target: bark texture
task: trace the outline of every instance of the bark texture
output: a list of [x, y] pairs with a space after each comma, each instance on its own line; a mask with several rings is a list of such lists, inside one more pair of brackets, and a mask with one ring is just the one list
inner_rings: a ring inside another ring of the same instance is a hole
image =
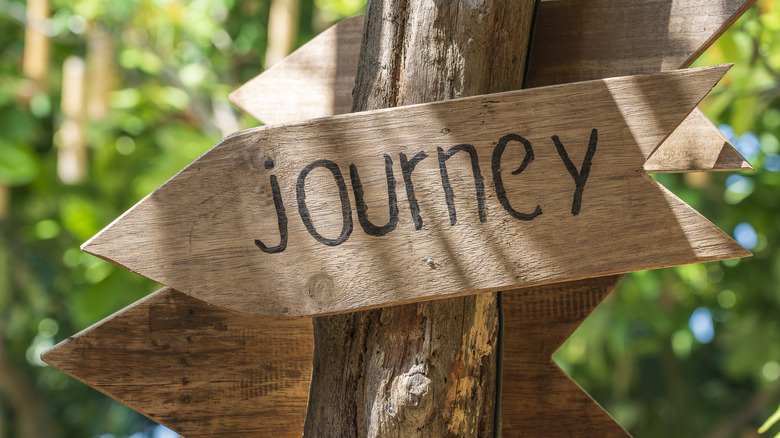
[[[304, 433], [304, 437], [490, 437], [499, 426], [495, 424], [499, 315], [496, 294], [480, 295], [392, 307], [314, 319], [315, 348], [313, 377]], [[528, 0], [369, 0], [358, 72], [354, 91], [353, 111], [359, 111], [414, 104], [522, 88], [534, 1]]]

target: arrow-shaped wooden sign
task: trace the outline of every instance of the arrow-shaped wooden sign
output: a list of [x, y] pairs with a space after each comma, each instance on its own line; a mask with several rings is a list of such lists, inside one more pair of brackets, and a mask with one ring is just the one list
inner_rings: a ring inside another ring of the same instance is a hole
[[266, 124], [275, 124], [301, 121], [350, 112], [352, 101], [352, 93], [357, 73], [363, 26], [365, 15], [359, 15], [345, 19], [322, 32], [291, 54], [231, 93], [228, 99], [245, 112]]
[[[248, 436], [301, 437], [312, 368], [312, 327], [310, 318], [272, 319], [235, 313], [203, 302], [168, 288], [164, 288], [59, 344], [42, 355], [44, 361], [164, 425], [189, 438], [201, 436]], [[603, 437], [622, 437], [629, 436], [616, 423], [555, 365], [550, 356], [617, 283], [620, 277], [611, 276], [532, 288], [504, 295], [505, 330], [504, 375], [501, 409], [503, 436], [526, 436], [543, 424], [548, 436], [555, 436], [556, 431], [580, 431]]]
[[[211, 303], [240, 311], [277, 316], [326, 314], [422, 300], [747, 255], [747, 251], [641, 171], [645, 160], [728, 70], [720, 66], [541, 88], [339, 116], [301, 123], [245, 130], [222, 141], [84, 245], [84, 250]], [[300, 276], [300, 266], [307, 266], [307, 275]]]
[[300, 437], [305, 417], [311, 373], [313, 344], [311, 319], [291, 319], [277, 320], [238, 314], [203, 302], [168, 288], [164, 288], [59, 344], [42, 355], [43, 360], [160, 423], [189, 438], [206, 436], [241, 437]]
[[[614, 0], [565, 1], [540, 3], [539, 21], [531, 52], [533, 56], [528, 70], [530, 87], [535, 87], [624, 75], [652, 73], [665, 69], [686, 68], [756, 0], [732, 0], [715, 4], [711, 2], [651, 1], [618, 2]], [[349, 112], [359, 55], [363, 15], [346, 19], [323, 32], [285, 59], [240, 87], [230, 95], [231, 101], [257, 119], [268, 124], [287, 123]], [[651, 159], [644, 165], [648, 173], [720, 170], [752, 170], [751, 166], [719, 132], [715, 126], [697, 108], [680, 127], [682, 131], [671, 136], [658, 147], [659, 156], [676, 160]], [[631, 25], [625, 25], [625, 17], [650, 17], [642, 20], [631, 20]], [[662, 24], [671, 28], [660, 32]]]
[[[164, 288], [59, 344], [42, 355], [44, 361], [164, 425], [189, 438], [201, 436], [248, 436], [301, 437], [312, 368], [312, 327], [310, 318], [272, 319], [235, 313], [203, 302], [168, 288]], [[583, 431], [603, 437], [623, 437], [628, 435], [616, 423], [555, 365], [550, 356], [617, 283], [620, 277], [613, 276], [539, 287], [504, 295], [504, 314], [526, 316], [506, 319], [502, 411], [503, 435], [527, 434], [543, 423], [549, 436], [554, 436], [556, 431]]]
[[[635, 74], [642, 74], [689, 67], [727, 28], [753, 4], [756, 0], [637, 0], [629, 2], [614, 0], [568, 0], [540, 3], [527, 80], [529, 88]], [[320, 34], [291, 55], [240, 87], [230, 95], [231, 101], [249, 114], [266, 124], [284, 123], [350, 112], [352, 102], [351, 95], [357, 71], [364, 16], [357, 16], [343, 20]]]
[[753, 4], [756, 0], [644, 0], [627, 2], [618, 0], [568, 0], [542, 3], [538, 18], [527, 81], [528, 86], [535, 87], [622, 75], [639, 74], [688, 67]]

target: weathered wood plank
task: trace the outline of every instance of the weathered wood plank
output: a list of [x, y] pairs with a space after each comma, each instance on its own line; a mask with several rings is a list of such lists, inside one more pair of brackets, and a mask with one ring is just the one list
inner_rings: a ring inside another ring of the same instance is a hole
[[697, 107], [682, 123], [657, 149], [645, 164], [644, 168], [647, 173], [678, 173], [696, 171], [729, 171], [752, 170], [753, 168], [731, 143], [726, 140], [715, 125]]
[[[712, 0], [698, 0], [694, 6], [684, 5], [681, 0], [646, 0], [620, 3], [620, 7], [614, 7], [615, 0], [561, 0], [540, 4], [538, 29], [532, 50], [535, 55], [529, 69], [530, 86], [542, 86], [625, 75], [654, 73], [665, 69], [686, 68], [756, 0], [732, 0], [715, 4]], [[349, 112], [359, 52], [362, 15], [340, 22], [316, 37], [282, 62], [246, 83], [231, 94], [231, 101], [257, 119], [267, 124], [287, 123]], [[716, 127], [697, 109], [681, 126], [683, 132], [671, 136], [659, 146], [659, 154], [645, 167], [648, 172], [722, 171], [753, 169], [731, 144], [720, 136]], [[625, 18], [644, 13], [650, 10], [668, 10], [667, 14], [648, 20], [631, 20], [631, 25], [624, 25]], [[660, 26], [658, 17], [668, 21], [669, 32], [647, 33]], [[645, 56], [643, 50], [629, 50], [638, 39], [651, 56]], [[570, 6], [581, 13], [559, 13]], [[667, 162], [662, 158], [683, 158], [677, 162]], [[571, 58], [565, 55], [571, 50], [575, 52]], [[584, 66], [577, 62], [584, 58]], [[568, 29], [564, 34], [558, 29]]]
[[[189, 438], [204, 436], [262, 436], [299, 437], [302, 431], [311, 371], [312, 334], [310, 318], [276, 319], [234, 313], [208, 304], [168, 288], [164, 288], [55, 346], [43, 355], [44, 361], [160, 423]], [[503, 436], [533, 436], [539, 425], [546, 425], [546, 436], [557, 436], [556, 432], [583, 433], [587, 436], [619, 436], [620, 428], [574, 383], [556, 367], [550, 356], [619, 281], [620, 275], [518, 290], [504, 294], [505, 329], [504, 378], [502, 405]], [[409, 339], [416, 339], [412, 329]]]
[[560, 346], [617, 284], [623, 276], [611, 276], [550, 285], [504, 293], [503, 300], [505, 318], [504, 331], [504, 382], [502, 394], [502, 435], [507, 438], [514, 437], [629, 437], [628, 433], [624, 430], [594, 401], [555, 364], [551, 357], [555, 350]]
[[533, 87], [626, 75], [640, 74], [688, 67], [740, 16], [753, 4], [756, 0], [648, 0], [627, 2], [619, 0], [563, 0], [544, 2], [543, 12], [539, 14], [530, 63], [532, 67], [529, 72], [528, 85]]
[[[537, 27], [528, 78], [528, 87], [534, 87], [626, 75], [647, 73], [688, 67], [753, 4], [755, 0], [714, 1], [710, 0], [652, 0], [626, 2], [618, 0], [564, 0], [544, 3]], [[645, 169], [649, 172], [673, 172], [753, 169], [750, 165], [697, 108], [680, 127], [682, 132], [675, 132], [658, 148], [658, 152], [647, 163]], [[632, 20], [624, 17], [643, 17]]]
[[285, 123], [350, 112], [359, 56], [364, 16], [360, 15], [343, 20], [324, 31], [282, 60], [231, 93], [229, 99], [237, 106], [249, 114], [266, 124]]
[[[540, 7], [529, 70], [529, 87], [533, 87], [636, 74], [645, 74], [688, 67], [740, 16], [753, 4], [756, 0], [639, 0], [628, 2], [616, 0], [560, 0], [543, 2]], [[232, 102], [265, 124], [286, 123], [350, 112], [351, 95], [357, 70], [363, 15], [341, 21], [319, 35], [283, 61], [235, 90], [230, 97]]]
[[[527, 436], [574, 437], [578, 436], [625, 437], [630, 436], [600, 406], [553, 362], [551, 355], [591, 313], [619, 282], [622, 276], [611, 276], [525, 289], [504, 294], [503, 306], [505, 315], [504, 382], [502, 396], [502, 432], [504, 437]], [[683, 122], [656, 150], [644, 165], [646, 172], [681, 172], [697, 170], [731, 170], [752, 168], [700, 110], [696, 109]], [[531, 66], [532, 73], [546, 70], [549, 58], [543, 49], [537, 49], [536, 63]], [[680, 67], [685, 67], [727, 28], [728, 24], [718, 29], [717, 35], [696, 49]], [[609, 51], [616, 46], [597, 43], [607, 55], [602, 59], [613, 62], [624, 50]], [[621, 63], [613, 69], [600, 72], [606, 77], [620, 74], [626, 63]], [[577, 76], [578, 66], [571, 66], [572, 74], [566, 78], [573, 81], [585, 79]], [[540, 26], [558, 19], [558, 15], [548, 14]], [[565, 2], [556, 5], [543, 4], [541, 15]], [[583, 21], [578, 20], [563, 27], [575, 30]], [[581, 7], [598, 7], [597, 2], [579, 2]], [[745, 11], [741, 9], [726, 21], [733, 21]], [[573, 41], [555, 40], [560, 45], [571, 46]], [[641, 6], [638, 2], [624, 3], [624, 7]], [[550, 40], [536, 40], [537, 45], [551, 44]], [[628, 31], [638, 31], [642, 26], [624, 27]], [[649, 65], [644, 73], [656, 71], [657, 67]], [[577, 45], [587, 47], [592, 41], [580, 41]], [[613, 27], [608, 23], [600, 23], [606, 30]], [[574, 18], [571, 14], [560, 18]]]
[[[240, 311], [283, 316], [326, 314], [476, 292], [527, 286], [630, 271], [748, 255], [738, 244], [639, 170], [660, 141], [673, 130], [725, 72], [723, 66], [550, 87], [345, 115], [297, 124], [259, 128], [235, 134], [220, 143], [84, 245], [84, 250], [206, 301]], [[410, 180], [419, 209], [419, 218], [398, 163], [405, 156], [410, 163], [422, 151], [430, 157], [418, 163]], [[518, 168], [524, 160], [522, 142], [508, 134], [521, 135], [533, 145], [534, 160], [520, 177], [500, 170]], [[447, 161], [448, 149], [464, 144], [473, 145], [483, 178], [477, 180], [468, 152]], [[578, 194], [572, 174], [583, 170], [586, 154], [597, 143], [585, 189]], [[397, 213], [389, 214], [386, 168], [400, 187], [388, 192], [397, 197]], [[366, 209], [351, 206], [355, 190], [364, 192]], [[495, 151], [501, 138], [506, 144], [506, 157]], [[484, 165], [499, 156], [493, 172]], [[569, 154], [572, 170], [568, 171], [563, 157]], [[308, 266], [308, 274], [301, 277], [299, 266]], [[345, 174], [354, 162], [354, 173], [349, 178]], [[280, 238], [280, 227], [287, 230], [286, 239]]]
[[[545, 286], [504, 294], [505, 327], [504, 380], [502, 399], [502, 432], [505, 437], [522, 436], [583, 436], [628, 437], [627, 433], [553, 362], [551, 355], [619, 282], [620, 275]], [[643, 166], [646, 172], [682, 172], [696, 170], [739, 170], [752, 168], [697, 108], [659, 147]], [[571, 71], [558, 80], [583, 80], [594, 74], [598, 77], [608, 77], [628, 72], [632, 62], [620, 61], [620, 54], [635, 53], [640, 64], [646, 60], [642, 51], [626, 51], [615, 45], [591, 39], [577, 39], [590, 26], [576, 27], [583, 17], [576, 14], [544, 14], [552, 9], [561, 9], [566, 1], [543, 4], [539, 28], [558, 19], [576, 19], [575, 23], [557, 28], [569, 29], [566, 38], [556, 34], [552, 40], [547, 38], [551, 32], [549, 27], [538, 34], [535, 63], [531, 67], [532, 83], [535, 78], [544, 78], [551, 58], [548, 54], [565, 53], [575, 39], [583, 52], [610, 54], [598, 59], [613, 67], [595, 73], [577, 65], [567, 64]], [[678, 51], [676, 59], [685, 59], [678, 67], [686, 67], [754, 2], [750, 1], [740, 5], [736, 2], [719, 4], [728, 8], [722, 23], [708, 23], [709, 30], [718, 29], [706, 39], [706, 30], [675, 35], [676, 40], [691, 36], [690, 55]], [[641, 30], [642, 25], [653, 21], [635, 20], [632, 26], [620, 26], [626, 36], [641, 35], [644, 43], [653, 42], [653, 35]], [[654, 52], [673, 57], [674, 45], [659, 44]], [[620, 37], [610, 23], [602, 22], [599, 27], [611, 33], [610, 38]], [[645, 73], [659, 70], [652, 62], [642, 67], [633, 67]], [[599, 2], [577, 2], [579, 8], [600, 7]], [[686, 14], [707, 14], [711, 11], [707, 7], [696, 10], [687, 10]], [[641, 2], [622, 3], [621, 8], [642, 7]], [[558, 45], [552, 52], [537, 46]], [[587, 13], [583, 16], [599, 17]]]
[[[599, 290], [598, 285], [602, 283], [602, 279], [597, 278], [584, 281], [596, 287], [595, 292], [590, 292], [583, 290], [583, 298], [579, 299], [576, 297], [563, 297], [563, 291], [568, 289], [554, 289], [562, 292], [557, 293], [552, 290], [550, 286], [542, 286], [541, 289], [546, 290], [550, 296], [545, 305], [544, 296], [539, 296], [530, 292], [538, 288], [526, 290], [530, 293], [519, 292], [515, 292], [505, 295], [505, 303], [506, 309], [510, 311], [519, 305], [524, 305], [522, 308], [528, 310], [528, 303], [540, 301], [543, 303], [540, 309], [545, 308], [550, 308], [550, 303], [554, 303], [556, 299], [575, 302], [583, 305], [580, 319], [583, 319], [598, 302], [601, 295], [592, 295]], [[516, 436], [518, 423], [525, 428], [521, 422], [530, 418], [522, 414], [527, 410], [522, 404], [513, 404], [506, 401], [508, 394], [512, 392], [512, 388], [517, 388], [514, 379], [524, 385], [524, 379], [528, 380], [527, 373], [521, 373], [519, 377], [513, 377], [512, 373], [505, 375], [505, 385], [504, 394], [505, 402], [503, 403], [505, 436]], [[557, 388], [555, 391], [560, 400], [567, 400], [571, 398], [583, 397], [587, 400], [587, 396], [563, 374], [557, 374], [550, 380], [552, 388]], [[592, 430], [585, 425], [593, 423], [594, 419], [601, 419], [607, 416], [599, 411], [594, 404], [595, 411], [589, 412], [587, 416], [581, 418], [582, 422], [570, 426], [565, 419], [569, 413], [563, 413], [555, 411], [555, 406], [552, 406], [551, 412], [557, 412], [560, 416], [553, 416], [555, 423], [560, 422], [561, 417], [564, 419], [563, 424], [571, 427], [567, 430]], [[245, 404], [240, 404], [229, 414], [225, 414], [225, 417], [232, 417], [242, 418], [246, 425], [255, 431], [262, 430], [262, 418], [256, 416], [252, 416], [252, 412], [244, 413], [247, 407], [251, 409], [253, 406]], [[553, 333], [559, 334], [555, 322], [557, 319], [554, 305], [550, 312], [544, 312], [541, 316], [535, 313], [536, 317], [530, 319], [536, 321], [539, 326], [547, 326], [554, 327]], [[505, 367], [511, 368], [518, 363], [512, 358], [520, 358], [521, 361], [526, 361], [526, 365], [537, 356], [532, 356], [528, 359], [527, 351], [518, 350], [517, 354], [513, 353], [513, 348], [509, 345], [505, 358]], [[556, 373], [557, 367], [549, 358], [549, 354], [545, 357], [539, 356], [539, 363], [538, 368], [531, 369], [530, 374], [538, 375], [545, 373], [539, 370], [548, 369], [547, 374]], [[549, 394], [548, 388], [541, 388], [524, 386], [523, 390], [525, 399], [530, 399], [534, 397], [543, 397]], [[654, 170], [651, 166], [659, 166], [661, 169], [668, 161], [657, 160], [657, 156], [662, 152], [663, 144], [645, 164], [645, 171], [665, 171], [663, 170]], [[146, 405], [156, 407], [159, 403], [154, 400], [149, 400], [143, 397], [139, 402], [131, 401], [127, 398], [123, 399], [129, 404], [142, 412], [146, 412]], [[542, 341], [542, 343], [549, 343], [553, 349], [548, 348], [551, 353], [560, 341], [569, 334], [561, 332], [558, 336], [551, 336]], [[180, 418], [177, 426], [168, 425], [181, 433], [184, 433], [182, 427], [187, 427], [189, 417], [199, 415], [196, 413], [192, 415], [185, 411], [185, 416]], [[290, 336], [286, 342], [291, 342], [293, 346], [299, 344], [293, 339], [301, 339], [305, 341], [311, 342], [311, 335], [298, 333], [293, 336]], [[298, 409], [290, 408], [285, 415], [292, 415], [294, 420], [300, 411], [305, 410], [305, 400], [301, 403], [299, 398], [295, 402], [300, 403]], [[201, 422], [196, 429], [201, 433], [220, 433], [219, 429], [214, 429], [212, 425], [205, 427]], [[507, 320], [508, 327], [514, 326], [514, 324], [523, 321], [519, 318], [511, 318], [518, 315], [514, 313], [508, 313]], [[683, 157], [674, 157], [688, 160], [685, 166], [698, 165], [700, 158]], [[171, 300], [179, 300], [186, 301], [192, 299], [182, 294], [178, 294], [167, 297]], [[297, 366], [310, 366], [310, 361], [302, 360], [299, 356]], [[718, 161], [713, 168], [724, 167], [723, 157], [719, 157]], [[512, 330], [507, 330], [507, 336], [512, 336], [514, 340], [525, 335], [512, 335]], [[180, 379], [177, 374], [172, 374], [171, 382], [178, 383]], [[151, 357], [155, 355], [155, 349], [151, 347], [149, 351], [147, 351], [146, 356]], [[81, 370], [78, 366], [73, 366], [70, 371], [76, 375]], [[171, 358], [163, 353], [160, 359], [155, 359], [164, 361]], [[78, 362], [69, 356], [68, 360], [71, 361], [71, 365], [75, 365]], [[253, 432], [252, 435], [266, 436], [262, 433]], [[292, 429], [297, 430], [297, 434], [293, 433], [292, 435], [300, 436], [300, 429]], [[572, 320], [571, 325], [572, 329], [577, 326]], [[526, 318], [529, 313], [525, 313], [520, 318]], [[703, 162], [702, 166], [708, 166], [708, 162]], [[223, 310], [220, 310], [228, 315], [233, 315]], [[518, 408], [514, 413], [510, 408]], [[283, 424], [285, 420], [280, 419], [279, 423]], [[711, 158], [715, 155], [708, 155], [707, 158]], [[585, 299], [590, 296], [594, 299]], [[148, 299], [153, 300], [154, 295]], [[609, 423], [604, 419], [604, 424]], [[521, 297], [522, 299], [511, 301]], [[217, 369], [217, 363], [213, 368]], [[94, 378], [95, 382], [100, 378]], [[291, 363], [296, 361], [293, 358]], [[133, 382], [132, 378], [128, 383]], [[533, 339], [538, 339], [535, 335]], [[92, 372], [96, 372], [93, 367]], [[615, 427], [616, 432], [619, 428]], [[231, 421], [229, 418], [225, 421]], [[578, 409], [575, 413], [580, 412]], [[313, 117], [320, 114], [310, 116]], [[616, 436], [624, 436], [619, 434]], [[561, 308], [566, 308], [566, 305]], [[308, 319], [303, 320], [308, 322]], [[158, 356], [160, 351], [157, 351]], [[349, 88], [351, 91], [351, 84]], [[545, 436], [552, 436], [548, 434]], [[289, 419], [287, 420], [289, 425]]]
[[307, 318], [278, 320], [230, 312], [168, 288], [164, 288], [57, 345], [42, 355], [44, 361], [162, 424], [189, 438], [205, 436], [300, 437], [303, 426], [311, 372], [313, 344], [311, 320]]

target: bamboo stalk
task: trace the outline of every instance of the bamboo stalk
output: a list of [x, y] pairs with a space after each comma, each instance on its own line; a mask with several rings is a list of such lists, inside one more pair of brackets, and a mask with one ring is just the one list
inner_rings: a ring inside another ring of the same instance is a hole
[[87, 88], [87, 113], [90, 120], [100, 121], [108, 114], [108, 97], [114, 86], [115, 81], [114, 60], [114, 51], [113, 42], [109, 33], [102, 25], [95, 24], [89, 34], [87, 42], [87, 74], [89, 86]]
[[7, 218], [8, 212], [8, 206], [10, 199], [10, 189], [7, 185], [0, 182], [0, 220]]
[[83, 59], [72, 55], [66, 59], [63, 66], [62, 98], [61, 107], [64, 119], [56, 135], [55, 141], [58, 146], [57, 172], [60, 179], [67, 184], [74, 184], [80, 182], [85, 177], [87, 168], [85, 116], [85, 83], [86, 69]]
[[292, 51], [295, 46], [295, 40], [298, 29], [298, 22], [300, 5], [298, 0], [273, 0], [271, 6], [269, 14], [268, 37], [268, 47], [266, 52], [265, 67], [267, 68], [280, 61]]
[[49, 17], [49, 5], [48, 0], [27, 0], [26, 18], [27, 26], [25, 30], [25, 39], [23, 59], [23, 73], [35, 83], [37, 90], [41, 90], [45, 89], [45, 82], [49, 72], [49, 38], [44, 32], [45, 25], [46, 21]]

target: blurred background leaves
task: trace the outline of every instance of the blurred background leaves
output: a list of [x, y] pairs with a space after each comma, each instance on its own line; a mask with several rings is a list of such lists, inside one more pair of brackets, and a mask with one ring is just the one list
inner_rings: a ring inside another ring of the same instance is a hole
[[[157, 289], [158, 285], [78, 250], [81, 244], [227, 134], [258, 124], [227, 102], [227, 94], [336, 21], [363, 12], [366, 0], [127, 0], [119, 3], [93, 0], [0, 0], [0, 283], [0, 437], [166, 437], [172, 433], [39, 361], [40, 352]], [[556, 354], [555, 359], [636, 437], [753, 437], [780, 403], [780, 253], [776, 253], [780, 224], [780, 0], [760, 0], [696, 64], [737, 63], [703, 105], [703, 109], [756, 168], [756, 172], [656, 175], [664, 184], [755, 254], [752, 258], [631, 274]], [[779, 433], [780, 427], [767, 422], [768, 436]]]
[[[780, 84], [780, 1], [760, 0], [698, 60], [694, 66], [736, 63], [703, 104], [702, 109], [757, 170], [753, 172], [727, 173], [692, 173], [681, 175], [656, 175], [657, 179], [755, 254], [752, 258], [687, 266], [631, 274], [556, 354], [555, 359], [623, 425], [637, 437], [758, 437], [758, 427], [777, 408], [780, 396], [780, 251], [776, 251], [780, 236]], [[776, 426], [770, 436], [780, 431]]]

